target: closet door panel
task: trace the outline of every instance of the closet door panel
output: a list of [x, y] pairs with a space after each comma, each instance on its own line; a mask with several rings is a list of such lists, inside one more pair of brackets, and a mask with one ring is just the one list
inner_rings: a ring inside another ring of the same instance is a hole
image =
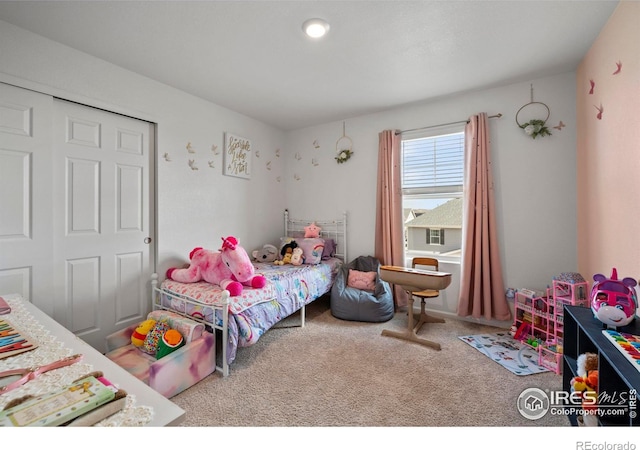
[[63, 100], [0, 82], [0, 190], [0, 288], [0, 294], [18, 293], [98, 350], [103, 350], [106, 335], [142, 320], [151, 308], [150, 277], [155, 268], [154, 177], [154, 125], [148, 122]]
[[0, 193], [0, 279], [0, 295], [7, 293], [18, 293], [50, 315], [54, 307], [49, 300], [53, 289], [52, 266], [52, 185], [51, 118], [53, 101], [52, 97], [6, 84], [0, 82]]
[[54, 243], [56, 295], [56, 320], [96, 348], [101, 349], [108, 334], [143, 320], [150, 308], [149, 280], [154, 267], [153, 248], [146, 238], [153, 236], [151, 212], [152, 127], [148, 122], [57, 99], [54, 102], [54, 209], [57, 214], [54, 219]]

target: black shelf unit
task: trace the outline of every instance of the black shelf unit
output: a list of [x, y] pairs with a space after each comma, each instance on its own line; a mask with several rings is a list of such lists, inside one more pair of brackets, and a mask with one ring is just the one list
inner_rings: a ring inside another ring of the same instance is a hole
[[[633, 365], [609, 340], [602, 332], [607, 327], [594, 317], [591, 308], [573, 306], [564, 306], [564, 344], [563, 367], [563, 390], [570, 393], [570, 381], [576, 374], [578, 356], [586, 352], [598, 354], [598, 392], [611, 395], [609, 404], [618, 404], [621, 399], [620, 395], [626, 395], [628, 400], [622, 404], [628, 408], [623, 416], [600, 416], [597, 423], [601, 426], [640, 426], [640, 407], [634, 397], [640, 389], [640, 372]], [[637, 319], [624, 327], [619, 327], [616, 331], [640, 335], [640, 325]], [[576, 414], [572, 414], [568, 416], [572, 425], [578, 425]], [[601, 402], [605, 406], [608, 402]]]

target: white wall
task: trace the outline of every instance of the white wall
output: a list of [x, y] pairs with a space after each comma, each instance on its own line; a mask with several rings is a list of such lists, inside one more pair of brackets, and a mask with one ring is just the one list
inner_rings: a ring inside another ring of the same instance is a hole
[[[385, 129], [410, 129], [467, 119], [472, 114], [485, 111], [490, 115], [502, 113], [502, 118], [490, 120], [490, 135], [501, 251], [505, 282], [508, 287], [543, 289], [550, 284], [553, 276], [563, 272], [576, 270], [576, 185], [575, 72], [456, 96], [345, 120], [347, 134], [353, 141], [354, 156], [343, 165], [335, 162], [335, 145], [343, 131], [342, 121], [294, 131], [287, 134], [287, 176], [288, 206], [294, 213], [309, 217], [326, 217], [347, 209], [350, 222], [349, 257], [374, 253], [375, 199], [377, 176], [378, 133]], [[566, 125], [561, 131], [551, 129], [552, 135], [534, 140], [524, 134], [515, 121], [517, 110], [531, 100], [530, 83], [534, 86], [534, 100], [546, 103], [551, 112], [548, 124], [555, 127], [561, 119]], [[455, 311], [458, 273], [454, 272], [452, 286], [447, 290], [444, 310]], [[319, 149], [312, 145], [314, 140], [321, 144]], [[312, 158], [317, 159], [318, 165], [311, 165]], [[451, 265], [450, 269], [457, 272], [457, 266]]]
[[[285, 133], [260, 122], [120, 68], [111, 64], [54, 42], [0, 20], [0, 81], [6, 82], [157, 123], [157, 166], [158, 268], [161, 274], [169, 267], [187, 260], [190, 250], [196, 246], [218, 248], [221, 236], [236, 235], [248, 251], [280, 236], [282, 228], [282, 213], [286, 206], [284, 184], [275, 178], [283, 173], [282, 159], [274, 156], [276, 148], [283, 148]], [[260, 157], [253, 160], [251, 181], [222, 175], [223, 132], [231, 132], [251, 140], [254, 149], [259, 151]], [[192, 170], [188, 165], [188, 159], [194, 159], [198, 170]], [[189, 141], [197, 153], [191, 154], [185, 149]], [[272, 160], [271, 171], [266, 168], [266, 160]], [[218, 146], [218, 156], [211, 149], [213, 144]], [[215, 170], [209, 167], [208, 161], [214, 161]], [[170, 163], [163, 156], [166, 152], [169, 156]]]
[[[338, 217], [345, 210], [349, 215], [350, 240], [348, 249], [350, 257], [373, 254], [374, 242], [378, 133], [385, 129], [408, 129], [462, 120], [477, 112], [502, 113], [504, 117], [490, 121], [497, 210], [506, 286], [543, 289], [557, 273], [576, 270], [576, 190], [575, 73], [533, 80], [535, 100], [545, 102], [551, 110], [550, 125], [563, 121], [567, 127], [537, 140], [526, 137], [513, 121], [519, 108], [530, 100], [530, 82], [494, 88], [346, 120], [346, 133], [353, 141], [354, 156], [344, 165], [334, 161], [336, 142], [343, 134], [343, 122], [330, 123], [286, 133], [249, 118], [0, 21], [0, 81], [6, 82], [137, 117], [157, 123], [158, 167], [158, 272], [184, 260], [193, 246], [217, 246], [222, 235], [236, 234], [248, 250], [268, 242], [276, 243], [282, 231], [282, 210], [288, 207], [293, 217], [318, 218]], [[221, 155], [213, 156], [211, 145], [221, 147], [225, 130], [250, 139], [261, 157], [253, 159], [253, 175], [250, 181], [223, 176]], [[444, 310], [454, 310], [457, 297], [454, 285], [445, 295]], [[190, 170], [186, 161], [195, 158], [199, 171]], [[190, 141], [197, 153], [189, 154], [185, 147]], [[208, 160], [214, 160], [215, 169], [208, 168]], [[170, 163], [162, 157], [168, 152]]]

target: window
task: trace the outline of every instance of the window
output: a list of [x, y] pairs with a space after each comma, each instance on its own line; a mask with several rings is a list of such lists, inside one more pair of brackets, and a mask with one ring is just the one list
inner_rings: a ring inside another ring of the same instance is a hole
[[444, 245], [444, 229], [435, 229], [427, 228], [426, 231], [427, 238], [426, 243], [433, 245]]
[[462, 237], [462, 201], [464, 174], [464, 133], [463, 124], [454, 128], [424, 131], [420, 134], [403, 135], [401, 148], [402, 154], [402, 183], [403, 207], [405, 214], [405, 252], [407, 258], [422, 255], [448, 256], [454, 259], [460, 256]]

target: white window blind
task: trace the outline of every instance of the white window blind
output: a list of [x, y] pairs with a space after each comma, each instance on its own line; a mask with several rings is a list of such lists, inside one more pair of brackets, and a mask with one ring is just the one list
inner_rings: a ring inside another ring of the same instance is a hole
[[402, 139], [402, 189], [403, 195], [452, 193], [462, 192], [464, 175], [464, 132], [455, 133], [412, 139]]

